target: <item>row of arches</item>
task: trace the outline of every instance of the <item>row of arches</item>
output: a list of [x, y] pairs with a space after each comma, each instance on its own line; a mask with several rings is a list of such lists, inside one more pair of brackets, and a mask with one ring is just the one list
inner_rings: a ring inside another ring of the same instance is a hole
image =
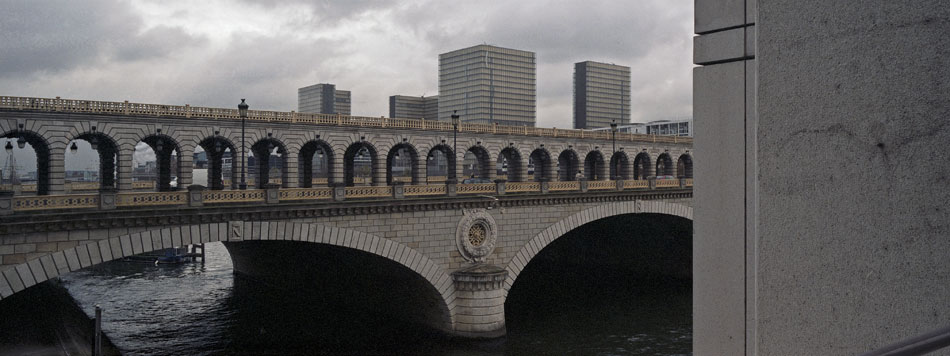
[[[570, 147], [554, 154], [541, 145], [525, 156], [513, 143], [499, 151], [493, 159], [489, 149], [479, 143], [468, 147], [460, 157], [453, 153], [453, 148], [443, 142], [421, 152], [406, 139], [383, 152], [370, 142], [361, 139], [348, 145], [344, 150], [335, 150], [329, 142], [318, 139], [307, 142], [296, 152], [290, 152], [285, 144], [269, 135], [250, 144], [246, 152], [247, 160], [241, 160], [241, 147], [217, 133], [198, 142], [194, 155], [204, 154], [203, 160], [195, 159], [193, 172], [198, 170], [199, 161], [207, 177], [194, 176], [194, 183], [204, 185], [213, 190], [237, 189], [246, 172], [250, 188], [264, 188], [268, 183], [289, 187], [288, 157], [295, 153], [298, 166], [298, 187], [310, 187], [327, 184], [360, 185], [421, 184], [454, 180], [465, 182], [488, 182], [494, 179], [504, 179], [511, 182], [530, 181], [571, 181], [583, 178], [590, 180], [668, 178], [692, 178], [692, 158], [688, 151], [675, 158], [667, 151], [653, 158], [646, 150], [630, 155], [622, 149], [606, 158], [604, 153], [597, 149], [581, 153]], [[178, 190], [177, 178], [182, 174], [182, 149], [175, 139], [160, 132], [143, 137], [135, 146], [134, 152], [120, 152], [117, 142], [107, 135], [94, 130], [77, 136], [69, 142], [67, 150], [74, 154], [81, 149], [88, 152], [79, 159], [96, 166], [98, 189], [116, 189], [119, 175], [129, 174], [134, 182], [143, 181], [152, 182], [157, 191]], [[44, 138], [30, 132], [18, 131], [5, 133], [7, 153], [11, 154], [13, 139], [17, 140], [18, 149], [32, 148], [35, 158], [37, 195], [49, 194], [50, 185], [50, 150]], [[119, 162], [123, 159], [136, 161], [132, 172], [119, 170]], [[66, 163], [69, 167], [70, 156], [67, 152]]]

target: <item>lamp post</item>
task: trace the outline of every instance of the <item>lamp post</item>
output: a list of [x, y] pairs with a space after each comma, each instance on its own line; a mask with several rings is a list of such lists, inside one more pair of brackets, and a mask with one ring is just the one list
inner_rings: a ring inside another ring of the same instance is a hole
[[614, 170], [611, 179], [616, 180], [619, 173], [619, 160], [615, 156], [617, 152], [616, 149], [616, 138], [617, 124], [614, 119], [610, 124], [612, 136], [612, 155], [611, 159]]
[[247, 111], [249, 106], [245, 103], [245, 99], [241, 99], [241, 102], [238, 106], [239, 115], [241, 118], [241, 164], [241, 179], [239, 189], [246, 190], [247, 186], [245, 179], [246, 163], [245, 140], [245, 122], [247, 115]]
[[[457, 153], [457, 134], [459, 125], [460, 117], [457, 113], [457, 110], [453, 110], [453, 114], [451, 116], [452, 121], [453, 125], [453, 153], [457, 159], [458, 158]], [[452, 167], [453, 170], [457, 169], [457, 167]]]

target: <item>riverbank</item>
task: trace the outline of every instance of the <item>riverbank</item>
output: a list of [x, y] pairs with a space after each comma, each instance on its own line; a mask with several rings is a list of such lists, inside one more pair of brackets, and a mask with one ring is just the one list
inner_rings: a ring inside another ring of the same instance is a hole
[[[57, 278], [30, 288], [0, 302], [0, 355], [91, 355], [94, 331], [94, 321], [86, 315]], [[103, 335], [103, 354], [108, 355], [121, 355], [120, 351]]]

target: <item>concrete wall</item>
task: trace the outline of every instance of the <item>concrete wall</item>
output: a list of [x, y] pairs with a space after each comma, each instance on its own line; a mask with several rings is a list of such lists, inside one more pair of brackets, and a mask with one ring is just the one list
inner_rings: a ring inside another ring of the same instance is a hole
[[[950, 49], [950, 10], [942, 0], [847, 2], [808, 1], [763, 3], [716, 0], [696, 0], [696, 30], [696, 62], [707, 65], [694, 70], [694, 106], [697, 128], [696, 147], [707, 154], [696, 166], [694, 354], [849, 355], [866, 351], [950, 324], [950, 215], [945, 202], [950, 201], [949, 162], [950, 70], [946, 64]], [[754, 61], [734, 55], [742, 42], [748, 52], [750, 41], [728, 31], [706, 32], [744, 24], [754, 23]], [[701, 45], [703, 38], [718, 34], [722, 43]]]

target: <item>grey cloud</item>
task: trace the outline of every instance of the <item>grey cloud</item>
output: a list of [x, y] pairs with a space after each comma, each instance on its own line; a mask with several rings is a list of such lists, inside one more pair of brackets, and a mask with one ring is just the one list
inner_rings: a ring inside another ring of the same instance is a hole
[[134, 12], [127, 2], [102, 0], [98, 1], [52, 1], [39, 4], [23, 1], [10, 1], [0, 5], [0, 36], [0, 77], [23, 77], [37, 72], [54, 73], [66, 71], [86, 65], [102, 64], [109, 60], [126, 61], [161, 58], [175, 52], [174, 49], [200, 44], [204, 39], [191, 37], [180, 28], [158, 27], [138, 34], [143, 24], [141, 17]]

